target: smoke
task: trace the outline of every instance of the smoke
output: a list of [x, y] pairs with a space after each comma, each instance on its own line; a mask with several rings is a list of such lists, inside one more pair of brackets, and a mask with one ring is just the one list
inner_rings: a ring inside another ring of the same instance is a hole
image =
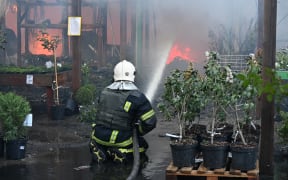
[[[250, 22], [251, 18], [257, 18], [257, 0], [177, 0], [150, 0], [150, 9], [154, 15], [151, 24], [155, 25], [156, 32], [147, 58], [142, 59], [147, 63], [145, 67], [148, 79], [146, 87], [146, 94], [150, 100], [154, 99], [155, 94], [161, 90], [161, 80], [163, 80], [163, 75], [168, 74], [165, 70], [172, 69], [166, 67], [164, 58], [168, 58], [169, 52], [167, 49], [170, 45], [170, 49], [174, 44], [182, 45], [178, 47], [189, 48], [192, 60], [195, 61], [195, 67], [201, 69], [205, 59], [205, 51], [209, 50], [209, 41], [208, 34], [209, 30], [214, 29], [220, 25], [224, 25], [228, 27], [235, 26], [241, 26], [245, 21]], [[174, 62], [173, 68], [178, 68]], [[162, 53], [162, 57], [158, 55]]]
[[9, 8], [10, 2], [9, 0], [2, 0], [0, 4], [0, 18], [2, 18], [6, 13]]
[[156, 16], [157, 40], [160, 46], [162, 40], [173, 39], [174, 41], [192, 49], [194, 55], [194, 59], [204, 59], [204, 53], [209, 47], [208, 31], [215, 28], [221, 24], [228, 27], [233, 26], [241, 26], [245, 21], [250, 22], [250, 18], [257, 18], [257, 0], [219, 0], [215, 1], [211, 0], [164, 0], [155, 0], [154, 9]]

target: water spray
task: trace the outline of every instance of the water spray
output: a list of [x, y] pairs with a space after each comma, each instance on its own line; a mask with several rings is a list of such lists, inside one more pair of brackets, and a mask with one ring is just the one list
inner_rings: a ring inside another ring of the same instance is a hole
[[173, 44], [172, 45], [172, 41], [171, 43], [166, 43], [169, 45], [164, 50], [160, 51], [159, 58], [157, 56], [156, 59], [160, 59], [154, 62], [156, 62], [153, 66], [154, 68], [155, 66], [152, 78], [153, 77], [149, 82], [150, 82], [147, 87], [146, 92], [144, 92], [144, 93], [151, 102], [154, 100], [154, 97], [156, 93], [157, 89], [158, 86], [160, 82], [163, 75], [163, 74], [166, 64], [167, 59], [169, 55], [170, 50]]

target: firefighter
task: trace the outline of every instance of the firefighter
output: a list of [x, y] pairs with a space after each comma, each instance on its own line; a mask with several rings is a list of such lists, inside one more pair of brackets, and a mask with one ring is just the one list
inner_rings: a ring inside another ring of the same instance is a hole
[[142, 136], [146, 134], [156, 127], [157, 119], [151, 104], [144, 94], [138, 89], [134, 83], [135, 75], [135, 68], [133, 64], [127, 60], [123, 60], [114, 66], [114, 82], [102, 90], [98, 102], [97, 114], [96, 117], [95, 122], [92, 126], [92, 131], [89, 146], [93, 161], [100, 163], [104, 162], [109, 159], [117, 163], [121, 163], [130, 162], [130, 159], [133, 158], [133, 145], [132, 141], [133, 127], [137, 127], [139, 146], [139, 153], [144, 154], [148, 147], [148, 144]]

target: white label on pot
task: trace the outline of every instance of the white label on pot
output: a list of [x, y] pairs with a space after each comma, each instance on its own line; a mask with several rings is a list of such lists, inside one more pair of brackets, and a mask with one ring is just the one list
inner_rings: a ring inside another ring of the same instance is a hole
[[231, 158], [232, 157], [232, 153], [230, 152], [228, 152], [228, 157]]
[[31, 75], [27, 74], [26, 77], [26, 84], [33, 84], [33, 75]]
[[30, 127], [32, 127], [33, 117], [34, 116], [30, 113], [31, 114], [27, 114], [25, 118], [25, 121], [23, 122], [23, 126]]
[[24, 150], [26, 148], [24, 146], [20, 146], [20, 150]]

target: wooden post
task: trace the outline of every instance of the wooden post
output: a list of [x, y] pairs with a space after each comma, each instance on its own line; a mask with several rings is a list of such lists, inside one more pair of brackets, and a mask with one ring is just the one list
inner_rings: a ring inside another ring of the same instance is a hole
[[263, 38], [264, 24], [264, 0], [258, 0], [258, 32], [257, 45], [257, 49], [263, 49], [263, 40], [264, 36]]
[[[261, 113], [261, 133], [260, 152], [260, 156], [259, 160], [260, 164], [260, 179], [262, 179], [261, 176], [266, 177], [273, 177], [273, 155], [274, 133], [274, 100], [271, 102], [267, 101], [266, 94], [264, 94], [261, 100], [262, 104]], [[277, 0], [265, 0], [264, 9], [264, 51], [263, 68], [274, 68], [275, 66], [276, 37], [276, 29], [277, 7]], [[262, 76], [265, 83], [269, 81], [271, 77], [267, 74], [265, 70], [262, 71]]]
[[[256, 52], [261, 52], [263, 49], [263, 38], [264, 20], [264, 0], [258, 0], [258, 33], [257, 44], [257, 48]], [[260, 119], [261, 117], [261, 100], [262, 99], [258, 98], [256, 104], [256, 119]]]
[[103, 20], [102, 24], [103, 23], [102, 37], [103, 43], [102, 41], [103, 45], [102, 45], [103, 50], [102, 50], [103, 52], [101, 61], [102, 65], [105, 64], [106, 60], [106, 56], [107, 54], [106, 50], [107, 40], [107, 16], [108, 2], [105, 0], [103, 2], [102, 0], [101, 8], [102, 6], [101, 10], [102, 9]]
[[21, 66], [21, 10], [22, 8], [21, 3], [17, 2], [17, 66]]
[[[71, 36], [72, 54], [73, 63], [72, 66], [72, 88], [74, 93], [76, 92], [81, 85], [81, 64], [80, 45], [80, 37], [82, 36]], [[83, 0], [74, 0], [72, 4], [72, 16], [81, 16], [81, 1]]]

